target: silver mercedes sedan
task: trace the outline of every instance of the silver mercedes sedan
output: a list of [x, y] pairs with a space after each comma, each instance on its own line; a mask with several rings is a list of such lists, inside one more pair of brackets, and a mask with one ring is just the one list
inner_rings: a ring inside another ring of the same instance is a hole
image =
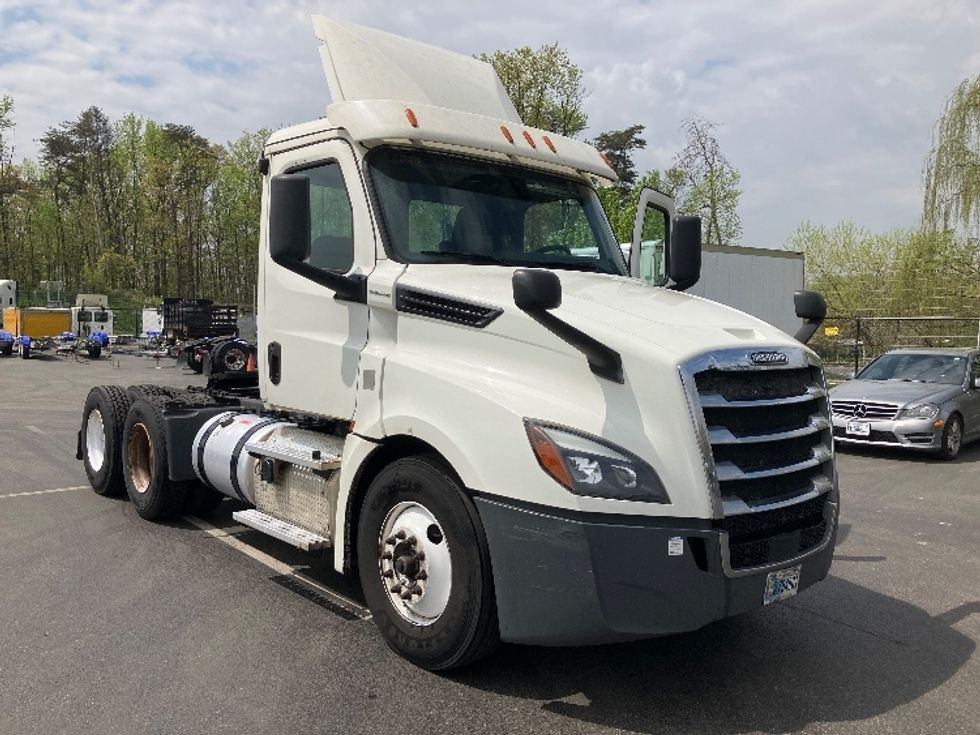
[[946, 459], [955, 458], [965, 442], [980, 438], [980, 349], [903, 349], [888, 352], [875, 359], [851, 380], [831, 389], [830, 394], [834, 437], [837, 442], [901, 447], [934, 452]]

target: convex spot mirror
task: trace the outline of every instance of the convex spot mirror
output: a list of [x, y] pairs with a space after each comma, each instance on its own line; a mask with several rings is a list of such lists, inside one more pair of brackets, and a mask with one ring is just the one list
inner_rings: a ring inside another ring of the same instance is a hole
[[825, 301], [819, 292], [802, 290], [794, 292], [794, 303], [796, 316], [803, 320], [803, 324], [794, 337], [802, 343], [806, 344], [812, 337], [825, 318], [827, 309]]
[[821, 321], [825, 318], [827, 309], [825, 301], [820, 293], [813, 291], [803, 291], [794, 292], [794, 300], [795, 312], [797, 317], [808, 321]]
[[309, 258], [311, 247], [310, 182], [309, 177], [301, 174], [282, 174], [272, 177], [270, 195], [270, 253], [274, 261], [281, 264], [302, 262]]

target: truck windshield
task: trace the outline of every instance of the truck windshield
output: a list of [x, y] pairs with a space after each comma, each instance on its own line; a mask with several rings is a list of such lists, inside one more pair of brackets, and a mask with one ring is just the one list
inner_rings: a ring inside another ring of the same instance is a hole
[[368, 159], [392, 251], [397, 259], [410, 263], [459, 263], [572, 269], [626, 275], [625, 262], [593, 189], [584, 183], [499, 162], [480, 160], [426, 151], [382, 147], [369, 154]]
[[881, 356], [867, 367], [856, 378], [860, 380], [890, 380], [957, 385], [964, 381], [967, 360], [964, 356], [922, 353], [894, 353]]

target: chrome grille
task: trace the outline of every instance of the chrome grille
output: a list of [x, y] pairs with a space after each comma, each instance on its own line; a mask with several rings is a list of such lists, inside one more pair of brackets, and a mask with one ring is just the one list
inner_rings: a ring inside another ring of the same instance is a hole
[[833, 414], [845, 417], [853, 417], [866, 419], [892, 420], [898, 415], [899, 405], [888, 403], [853, 400], [834, 400], [831, 405]]
[[[790, 350], [786, 366], [753, 366], [749, 354], [740, 350], [728, 350], [695, 358], [680, 369], [693, 407], [696, 401], [695, 422], [700, 424], [709, 482], [717, 490], [719, 520], [714, 523], [727, 534], [728, 554], [733, 571], [781, 562], [817, 547], [824, 539], [828, 528], [823, 510], [834, 484], [830, 407], [821, 369], [809, 362], [803, 350]], [[804, 518], [787, 526], [787, 514], [805, 511]]]

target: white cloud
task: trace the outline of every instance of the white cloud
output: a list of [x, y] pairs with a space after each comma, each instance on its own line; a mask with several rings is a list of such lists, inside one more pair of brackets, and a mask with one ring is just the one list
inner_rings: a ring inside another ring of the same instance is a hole
[[638, 168], [665, 167], [683, 142], [678, 129], [683, 118], [695, 113], [722, 124], [717, 135], [729, 160], [742, 171], [744, 244], [779, 246], [801, 220], [831, 224], [848, 217], [877, 230], [912, 224], [919, 215], [921, 162], [930, 145], [932, 126], [948, 93], [964, 76], [980, 72], [976, 41], [980, 20], [970, 2], [804, 0], [765, 4], [716, 0], [661, 2], [623, 0], [462, 3], [440, 1], [411, 5], [369, 0], [354, 2], [295, 0], [185, 2], [85, 0], [0, 0], [0, 92], [15, 97], [18, 154], [36, 155], [38, 139], [46, 129], [96, 104], [114, 119], [130, 111], [162, 121], [185, 123], [219, 143], [236, 137], [243, 130], [294, 123], [320, 115], [328, 101], [309, 18], [311, 12], [334, 15], [467, 53], [558, 41], [587, 72], [589, 134], [644, 123], [649, 147], [638, 156]]

